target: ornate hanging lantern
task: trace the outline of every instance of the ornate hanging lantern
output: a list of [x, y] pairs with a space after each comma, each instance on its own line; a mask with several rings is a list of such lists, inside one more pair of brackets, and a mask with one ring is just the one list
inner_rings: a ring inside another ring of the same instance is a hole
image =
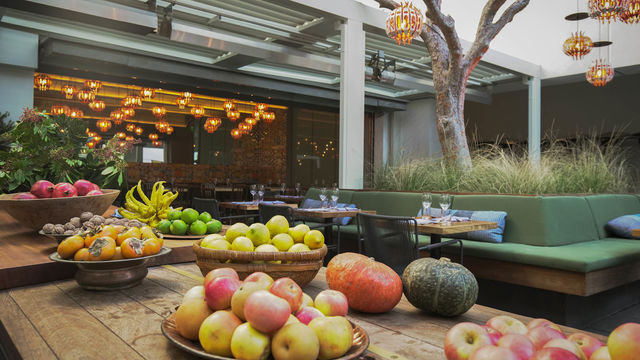
[[94, 143], [99, 143], [102, 139], [100, 135], [96, 135], [92, 137], [92, 141], [96, 142]]
[[149, 100], [155, 97], [155, 89], [149, 88], [142, 88], [140, 91], [140, 96], [145, 99]]
[[611, 81], [614, 75], [614, 70], [612, 66], [607, 62], [603, 59], [597, 59], [590, 68], [586, 71], [586, 78], [588, 82], [597, 87], [601, 87], [605, 85], [610, 81]]
[[140, 96], [134, 95], [130, 95], [128, 96], [127, 96], [121, 100], [121, 104], [123, 107], [127, 107], [134, 108], [142, 105], [142, 100]]
[[240, 112], [236, 110], [230, 110], [232, 111], [227, 111], [226, 116], [227, 114], [227, 118], [231, 121], [234, 122], [240, 118]]
[[275, 113], [273, 112], [268, 112], [263, 114], [263, 118], [267, 124], [272, 123], [276, 118]]
[[40, 91], [44, 91], [48, 90], [51, 86], [52, 85], [52, 81], [50, 77], [46, 75], [42, 74], [39, 74], [34, 77], [34, 87], [38, 88]]
[[132, 142], [136, 139], [133, 136], [129, 135], [127, 137], [126, 135], [125, 141], [128, 142]]
[[94, 101], [95, 99], [95, 93], [88, 88], [85, 88], [77, 92], [77, 99], [83, 103], [89, 103]]
[[87, 136], [91, 138], [94, 138], [92, 137], [97, 136], [97, 133], [96, 133], [92, 131], [87, 131]]
[[169, 135], [173, 134], [174, 130], [175, 129], [171, 126], [168, 126], [166, 129], [166, 134]]
[[162, 141], [157, 140], [153, 140], [155, 141], [152, 141], [152, 145], [156, 147], [161, 147], [162, 145]]
[[615, 21], [624, 10], [623, 4], [627, 1], [625, 0], [589, 0], [589, 15], [593, 18], [601, 21], [602, 23], [607, 22]]
[[119, 147], [123, 148], [127, 145], [126, 141], [118, 141], [117, 143]]
[[397, 7], [386, 17], [386, 32], [387, 36], [396, 41], [399, 45], [403, 45], [411, 44], [412, 40], [421, 34], [423, 23], [423, 14], [412, 4], [408, 2], [404, 2]]
[[159, 119], [155, 124], [156, 129], [160, 132], [162, 133], [166, 133], [170, 125], [169, 124], [166, 120], [162, 119]]
[[252, 125], [249, 124], [245, 122], [238, 124], [238, 129], [244, 134], [248, 134], [252, 129]]
[[228, 112], [231, 111], [235, 109], [235, 105], [231, 100], [227, 100], [223, 102], [223, 107], [227, 113]]
[[627, 0], [624, 5], [624, 9], [619, 15], [620, 20], [625, 23], [630, 24], [635, 24], [640, 22], [640, 0]]
[[90, 103], [89, 102], [89, 107], [95, 112], [100, 112], [104, 110], [106, 106], [107, 105], [103, 102], [105, 101], [98, 100]]
[[56, 116], [65, 114], [66, 111], [68, 111], [66, 106], [58, 105], [53, 105], [50, 110], [50, 114]]
[[212, 117], [210, 117], [205, 120], [203, 127], [208, 133], [212, 133], [214, 132], [218, 129], [221, 124], [221, 120], [218, 118]]
[[127, 119], [133, 118], [131, 117], [135, 116], [135, 111], [133, 108], [125, 107], [126, 108], [122, 108], [119, 110], [123, 113], [125, 121]]
[[64, 85], [61, 89], [62, 94], [64, 95], [66, 99], [73, 99], [74, 95], [75, 95], [77, 90], [74, 86], [70, 85]]
[[255, 110], [252, 114], [254, 119], [260, 120], [263, 114], [263, 113], [259, 112], [261, 111]]
[[255, 110], [261, 112], [263, 112], [267, 110], [268, 106], [266, 104], [262, 103], [259, 103], [255, 105]]
[[166, 108], [162, 106], [154, 106], [151, 111], [152, 111], [152, 114], [157, 118], [161, 118], [166, 115]]
[[199, 118], [205, 115], [205, 110], [203, 107], [199, 106], [196, 106], [191, 108], [191, 113], [195, 118]]
[[252, 126], [256, 125], [258, 121], [257, 119], [253, 118], [247, 118], [243, 121], [246, 123]]
[[176, 103], [180, 110], [181, 109], [186, 109], [184, 108], [188, 105], [189, 101], [190, 100], [184, 97], [179, 97], [177, 98], [176, 99]]
[[110, 112], [110, 119], [115, 123], [113, 124], [119, 125], [121, 124], [123, 119], [125, 118], [124, 114], [121, 110], [117, 109]]
[[583, 32], [576, 32], [571, 35], [563, 44], [563, 52], [567, 55], [571, 57], [575, 60], [581, 59], [592, 50], [593, 43], [590, 37], [584, 35]]
[[134, 132], [139, 136], [143, 134], [144, 130], [143, 128], [139, 127], [135, 127]]
[[158, 134], [154, 133], [150, 133], [148, 136], [149, 139], [153, 141], [153, 140], [157, 140], [159, 138]]
[[188, 91], [183, 91], [182, 93], [182, 97], [186, 98], [188, 102], [189, 101], [190, 101], [192, 97], [192, 93]]
[[100, 89], [102, 85], [100, 81], [94, 80], [86, 80], [85, 83], [85, 87], [89, 89], [91, 91], [95, 93]]
[[77, 108], [72, 108], [68, 110], [68, 111], [65, 115], [72, 118], [80, 119], [84, 117], [83, 111]]
[[95, 142], [91, 141], [90, 141], [86, 143], [86, 146], [91, 149], [93, 149], [95, 146], [96, 145]]
[[230, 133], [233, 139], [237, 139], [241, 138], [242, 134], [242, 132], [238, 129], [236, 128], [231, 130]]
[[118, 132], [114, 135], [118, 138], [121, 139], [125, 139], [127, 135], [125, 134], [127, 133], [122, 132]]
[[96, 122], [96, 126], [100, 129], [101, 132], [106, 132], [111, 129], [112, 125], [111, 121], [109, 120], [99, 120]]
[[130, 132], [134, 132], [136, 128], [136, 125], [133, 123], [128, 123], [125, 127], [126, 130]]

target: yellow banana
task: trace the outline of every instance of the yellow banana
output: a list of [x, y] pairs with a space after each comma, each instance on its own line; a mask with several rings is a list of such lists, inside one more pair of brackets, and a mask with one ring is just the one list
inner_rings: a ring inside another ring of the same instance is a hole
[[139, 181], [136, 187], [138, 195], [139, 195], [145, 205], [146, 204], [147, 206], [151, 205], [151, 203], [149, 199], [144, 193], [141, 186], [141, 181]]
[[137, 214], [129, 211], [125, 209], [121, 208], [120, 208], [118, 212], [124, 217], [128, 219], [137, 219]]
[[157, 209], [157, 201], [158, 193], [157, 189], [159, 184], [159, 182], [155, 182], [153, 186], [152, 191], [150, 198], [150, 205], [156, 207]]

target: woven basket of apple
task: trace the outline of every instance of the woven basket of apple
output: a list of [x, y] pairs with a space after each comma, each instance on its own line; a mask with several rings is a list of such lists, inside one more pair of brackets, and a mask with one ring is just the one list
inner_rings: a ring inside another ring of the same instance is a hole
[[85, 180], [78, 180], [74, 184], [66, 183], [54, 184], [45, 180], [38, 180], [32, 186], [30, 192], [17, 193], [0, 195], [0, 208], [5, 210], [22, 225], [38, 231], [47, 223], [63, 223], [70, 218], [70, 214], [79, 214], [83, 212], [91, 212], [95, 214], [103, 214], [117, 197], [120, 191], [113, 189], [100, 189], [97, 185]]
[[229, 267], [235, 270], [242, 279], [255, 272], [265, 272], [275, 279], [286, 277], [293, 279], [298, 285], [303, 286], [310, 282], [316, 275], [323, 264], [323, 260], [327, 252], [327, 248], [324, 243], [324, 235], [319, 230], [311, 230], [307, 225], [303, 224], [291, 227], [285, 217], [279, 215], [271, 218], [266, 224], [256, 223], [249, 226], [243, 223], [235, 223], [227, 229], [225, 235], [211, 234], [201, 240], [194, 243], [193, 247], [196, 257], [196, 264], [204, 275], [217, 268]]
[[173, 344], [190, 353], [207, 359], [273, 359], [278, 360], [357, 359], [369, 346], [369, 337], [363, 329], [349, 321], [346, 316], [349, 308], [349, 302], [343, 293], [333, 290], [325, 290], [318, 293], [314, 299], [303, 292], [300, 286], [290, 278], [285, 277], [275, 280], [264, 272], [254, 272], [241, 281], [237, 272], [231, 268], [218, 268], [207, 273], [201, 285], [196, 286], [187, 291], [177, 310], [163, 321], [161, 327], [163, 333]]

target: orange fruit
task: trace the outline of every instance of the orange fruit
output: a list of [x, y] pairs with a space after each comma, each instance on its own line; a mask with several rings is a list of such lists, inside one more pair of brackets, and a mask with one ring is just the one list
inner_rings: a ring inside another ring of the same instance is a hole
[[143, 256], [147, 256], [157, 254], [160, 250], [162, 246], [162, 245], [157, 239], [153, 239], [149, 238], [144, 241], [143, 246]]
[[110, 259], [113, 260], [117, 260], [125, 258], [122, 255], [121, 251], [121, 247], [119, 246], [117, 246], [115, 250], [114, 256]]
[[90, 247], [94, 240], [98, 237], [97, 234], [89, 234], [91, 235], [87, 235], [84, 239], [84, 247], [88, 248], [89, 247]]
[[92, 261], [110, 260], [115, 254], [116, 243], [114, 239], [104, 236], [106, 237], [99, 237], [93, 241], [92, 245], [88, 248], [89, 256], [89, 260]]
[[122, 255], [125, 258], [137, 258], [143, 256], [143, 251], [144, 243], [142, 240], [135, 238], [127, 238], [122, 242], [120, 246]]
[[76, 252], [74, 256], [74, 260], [77, 261], [88, 261], [89, 259], [89, 252], [87, 248], [82, 248]]
[[84, 240], [81, 236], [77, 235], [72, 236], [68, 237], [61, 242], [58, 246], [57, 251], [60, 257], [64, 259], [69, 259], [73, 257], [76, 252], [84, 247]]
[[141, 235], [139, 229], [135, 227], [132, 227], [121, 233], [117, 235], [116, 241], [117, 245], [121, 246], [123, 241], [129, 238], [137, 238], [139, 239]]
[[111, 239], [116, 239], [119, 233], [114, 226], [110, 225], [105, 225], [97, 234], [98, 237], [107, 236], [113, 238]]

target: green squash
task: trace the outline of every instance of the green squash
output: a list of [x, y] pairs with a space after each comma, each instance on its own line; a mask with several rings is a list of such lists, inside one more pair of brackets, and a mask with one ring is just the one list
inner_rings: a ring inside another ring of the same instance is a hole
[[478, 284], [473, 274], [463, 266], [452, 262], [446, 258], [437, 259], [431, 258], [420, 258], [409, 264], [404, 271], [402, 276], [403, 292], [411, 304], [420, 309], [444, 316], [455, 316], [465, 313], [475, 304], [478, 294]]

